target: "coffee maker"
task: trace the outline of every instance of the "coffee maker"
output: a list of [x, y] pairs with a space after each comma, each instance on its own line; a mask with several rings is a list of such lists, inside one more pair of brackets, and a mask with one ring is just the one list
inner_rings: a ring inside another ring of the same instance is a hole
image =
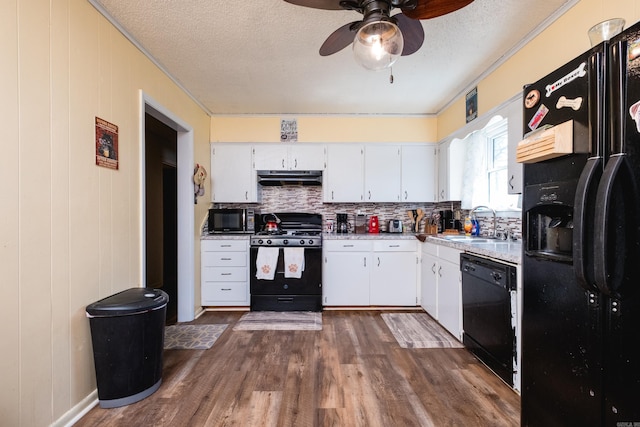
[[438, 225], [438, 233], [444, 233], [448, 229], [456, 229], [455, 223], [454, 214], [452, 210], [439, 210], [440, 219], [440, 223]]
[[340, 213], [336, 214], [337, 219], [336, 220], [336, 232], [339, 233], [348, 233], [349, 229], [348, 216], [346, 213]]

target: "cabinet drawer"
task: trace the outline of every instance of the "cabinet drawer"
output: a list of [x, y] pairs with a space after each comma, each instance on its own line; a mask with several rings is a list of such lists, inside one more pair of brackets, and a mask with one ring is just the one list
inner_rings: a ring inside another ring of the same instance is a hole
[[227, 282], [248, 281], [248, 269], [245, 267], [205, 267], [203, 269], [203, 281], [208, 282], [212, 281]]
[[368, 241], [358, 240], [325, 240], [323, 243], [325, 250], [332, 251], [353, 252], [357, 252], [370, 251], [372, 248], [372, 242]]
[[380, 240], [374, 242], [374, 251], [395, 252], [415, 252], [417, 248], [417, 240]]
[[201, 290], [203, 303], [232, 302], [230, 301], [246, 302], [247, 298], [247, 283], [230, 283], [204, 282]]
[[201, 243], [201, 252], [222, 251], [247, 251], [248, 245], [248, 240], [203, 240]]
[[246, 252], [202, 252], [202, 267], [221, 267], [225, 266], [234, 267], [247, 267], [247, 256]]

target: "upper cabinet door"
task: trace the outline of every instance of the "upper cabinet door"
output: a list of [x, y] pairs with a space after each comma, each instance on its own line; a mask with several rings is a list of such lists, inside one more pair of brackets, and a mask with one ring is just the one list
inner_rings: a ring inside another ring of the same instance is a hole
[[294, 170], [324, 170], [326, 165], [325, 154], [326, 149], [324, 144], [313, 144], [297, 145], [298, 144], [289, 146], [289, 169]]
[[401, 145], [378, 145], [372, 144], [365, 147], [365, 187], [364, 202], [400, 202], [401, 176]]
[[327, 146], [327, 168], [323, 180], [324, 202], [360, 202], [364, 201], [363, 197], [364, 157], [364, 146], [360, 144], [331, 144]]
[[258, 144], [254, 145], [254, 169], [259, 170], [325, 170], [325, 144], [289, 144]]
[[288, 145], [268, 144], [256, 144], [253, 149], [254, 151], [254, 170], [288, 170]]
[[401, 202], [438, 202], [436, 185], [437, 175], [436, 163], [437, 151], [436, 145], [428, 144], [422, 144], [418, 145], [403, 145], [401, 154], [402, 158], [402, 181]]
[[508, 117], [508, 181], [507, 186], [509, 194], [521, 194], [523, 183], [523, 164], [516, 161], [516, 157], [517, 145], [523, 138], [522, 130], [523, 126], [522, 97], [517, 97], [507, 108], [506, 116]]
[[454, 138], [453, 140], [449, 140], [439, 144], [438, 153], [438, 201], [448, 201], [461, 200], [463, 175], [465, 158], [464, 145], [464, 141], [460, 139]]
[[212, 201], [217, 203], [248, 202], [257, 202], [257, 185], [256, 174], [252, 167], [252, 146], [243, 144], [211, 144], [211, 177]]

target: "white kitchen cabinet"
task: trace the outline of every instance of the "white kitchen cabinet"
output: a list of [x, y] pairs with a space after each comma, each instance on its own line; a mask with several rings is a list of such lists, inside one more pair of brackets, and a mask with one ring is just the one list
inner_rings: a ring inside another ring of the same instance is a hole
[[437, 170], [436, 166], [437, 152], [437, 146], [432, 144], [419, 144], [414, 145], [403, 145], [401, 152], [401, 202], [437, 202]]
[[337, 240], [324, 242], [323, 287], [323, 304], [331, 306], [368, 306], [370, 298], [369, 290], [372, 243], [367, 241]]
[[417, 306], [417, 277], [418, 269], [417, 240], [381, 240], [374, 242], [373, 260], [370, 287], [370, 305], [379, 306]]
[[455, 337], [460, 340], [462, 339], [462, 298], [460, 264], [460, 251], [444, 246], [439, 246], [438, 255], [439, 264], [438, 275], [438, 322]]
[[256, 174], [252, 167], [252, 148], [249, 144], [233, 143], [211, 143], [211, 167], [210, 176], [212, 201], [217, 203], [252, 202], [257, 202], [257, 181]]
[[444, 201], [461, 200], [463, 175], [465, 160], [464, 140], [454, 138], [440, 143], [438, 149], [438, 201]]
[[459, 265], [461, 251], [441, 245], [432, 244], [427, 242], [423, 244], [422, 250], [421, 305], [424, 309], [457, 339], [462, 341], [462, 298], [461, 277]]
[[363, 193], [364, 185], [364, 146], [360, 144], [327, 144], [327, 168], [323, 178], [323, 182], [324, 202], [328, 203], [335, 202], [360, 202], [364, 201]]
[[250, 302], [249, 273], [249, 238], [240, 240], [201, 240], [201, 301], [203, 306], [248, 306]]
[[400, 202], [401, 180], [401, 147], [398, 145], [380, 145], [372, 144], [365, 147], [364, 160], [364, 182], [365, 188], [364, 201], [369, 202]]
[[523, 139], [523, 125], [522, 98], [520, 95], [508, 105], [505, 113], [508, 120], [508, 194], [521, 194], [523, 183], [523, 165], [516, 161], [517, 144]]
[[435, 319], [438, 319], [437, 291], [439, 262], [437, 256], [437, 245], [430, 243], [424, 243], [422, 249], [421, 272], [421, 305], [423, 309]]
[[254, 159], [253, 168], [256, 170], [325, 170], [325, 144], [256, 144], [253, 148]]

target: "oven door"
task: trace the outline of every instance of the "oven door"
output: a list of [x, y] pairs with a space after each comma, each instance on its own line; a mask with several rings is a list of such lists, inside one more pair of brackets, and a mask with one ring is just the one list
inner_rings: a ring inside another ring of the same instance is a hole
[[300, 278], [285, 277], [284, 254], [284, 248], [280, 248], [276, 270], [273, 280], [261, 280], [256, 278], [256, 260], [259, 247], [250, 247], [250, 274], [251, 310], [265, 310], [286, 311], [290, 310], [313, 311], [320, 311], [322, 302], [322, 247], [305, 247], [305, 267]]

